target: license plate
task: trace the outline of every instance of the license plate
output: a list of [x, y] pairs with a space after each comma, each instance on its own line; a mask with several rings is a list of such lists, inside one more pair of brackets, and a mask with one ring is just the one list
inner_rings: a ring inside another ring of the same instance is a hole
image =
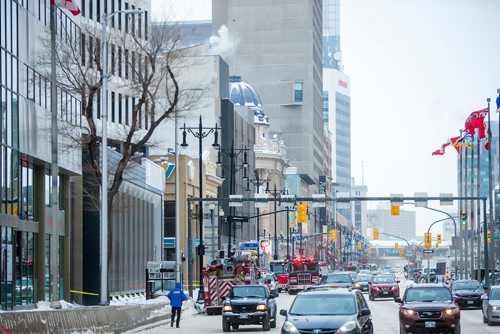
[[383, 292], [384, 295], [386, 295], [390, 292], [385, 292], [387, 291]]
[[475, 302], [473, 301], [467, 301], [467, 304], [473, 304]]
[[246, 313], [241, 313], [240, 315], [240, 319], [248, 319], [249, 317], [250, 316]]
[[425, 328], [432, 328], [436, 327], [436, 322], [425, 322]]

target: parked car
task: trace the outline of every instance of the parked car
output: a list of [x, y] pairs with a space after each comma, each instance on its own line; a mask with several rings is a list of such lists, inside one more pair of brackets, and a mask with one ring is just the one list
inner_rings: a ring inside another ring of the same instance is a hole
[[333, 272], [322, 276], [320, 280], [320, 285], [327, 285], [333, 287], [342, 287], [349, 288], [353, 286], [353, 281], [351, 277], [348, 272]]
[[477, 280], [457, 280], [452, 283], [450, 288], [454, 301], [458, 306], [462, 308], [469, 307], [481, 308], [482, 304], [482, 300], [481, 298], [484, 293], [484, 291], [480, 284]]
[[369, 298], [372, 302], [377, 298], [387, 298], [389, 297], [396, 298], [400, 296], [399, 281], [395, 279], [393, 275], [382, 275], [378, 276], [374, 276], [372, 281], [369, 285]]
[[229, 296], [224, 302], [222, 312], [222, 322], [223, 332], [229, 332], [231, 328], [236, 329], [241, 325], [261, 324], [264, 331], [268, 331], [272, 328], [276, 328], [276, 320], [277, 308], [275, 299], [270, 293], [268, 288], [263, 285], [236, 285], [231, 288]]
[[400, 334], [415, 333], [426, 333], [428, 332], [461, 334], [460, 323], [460, 308], [453, 302], [453, 298], [450, 291], [445, 285], [435, 284], [416, 284], [407, 286], [403, 298], [395, 298], [396, 302], [400, 303], [399, 310], [400, 330]]
[[277, 278], [275, 274], [273, 273], [269, 273], [265, 274], [264, 274], [260, 277], [262, 277], [262, 284], [266, 285], [268, 288], [270, 292], [270, 294], [274, 296], [274, 297], [278, 297], [279, 295], [279, 286]]
[[483, 295], [482, 311], [483, 317], [483, 322], [491, 326], [495, 323], [500, 323], [500, 284], [495, 286], [491, 286], [488, 294]]
[[355, 282], [354, 283], [354, 288], [357, 289], [361, 290], [363, 292], [368, 292], [369, 290], [369, 283], [372, 282], [374, 276], [372, 274], [360, 273], [359, 273], [356, 278]]
[[280, 311], [281, 315], [286, 316], [281, 332], [282, 334], [311, 333], [332, 333], [373, 334], [373, 326], [371, 316], [371, 312], [365, 299], [359, 290], [355, 290], [340, 288], [331, 289], [326, 287], [315, 287], [313, 290], [301, 292], [296, 297], [291, 306], [289, 311], [285, 310]]

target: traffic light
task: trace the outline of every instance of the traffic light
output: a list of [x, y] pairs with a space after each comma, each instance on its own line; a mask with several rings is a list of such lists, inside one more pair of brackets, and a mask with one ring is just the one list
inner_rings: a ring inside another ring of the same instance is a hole
[[400, 214], [400, 206], [398, 205], [391, 205], [391, 216], [399, 216]]
[[373, 240], [378, 240], [379, 238], [379, 233], [378, 228], [374, 228], [373, 231]]
[[337, 230], [336, 229], [332, 229], [331, 231], [330, 229], [330, 241], [336, 241]]
[[461, 215], [462, 228], [465, 229], [467, 224], [467, 214], [464, 210], [463, 212], [462, 210]]
[[368, 248], [367, 250], [367, 254], [370, 255], [371, 253], [371, 248]]
[[359, 240], [357, 246], [358, 250], [361, 250], [362, 248], [362, 242], [360, 241]]
[[430, 233], [425, 232], [424, 235], [424, 248], [428, 249], [432, 248], [432, 233], [428, 232]]
[[436, 237], [437, 239], [437, 244], [441, 244], [442, 242], [442, 234], [438, 233]]
[[307, 221], [307, 204], [303, 203], [301, 203], [297, 205], [298, 210], [297, 221], [299, 223], [306, 223]]
[[394, 246], [394, 250], [396, 250], [396, 252], [399, 248], [398, 242], [395, 242]]
[[492, 234], [490, 230], [488, 230], [487, 233], [487, 239], [488, 243], [491, 243], [492, 239], [490, 238], [492, 238]]

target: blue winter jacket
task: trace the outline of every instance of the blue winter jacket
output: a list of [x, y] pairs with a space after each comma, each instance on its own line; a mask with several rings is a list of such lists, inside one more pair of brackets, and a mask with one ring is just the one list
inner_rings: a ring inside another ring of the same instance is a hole
[[171, 303], [170, 303], [172, 307], [180, 307], [182, 306], [182, 302], [188, 299], [186, 295], [184, 293], [181, 287], [181, 283], [176, 281], [176, 285], [174, 289], [170, 290], [170, 291], [167, 296], [170, 299]]

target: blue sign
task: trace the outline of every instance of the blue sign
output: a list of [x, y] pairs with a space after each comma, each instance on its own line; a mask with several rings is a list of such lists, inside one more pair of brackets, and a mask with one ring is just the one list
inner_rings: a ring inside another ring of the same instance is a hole
[[247, 243], [243, 243], [240, 247], [240, 250], [255, 250], [259, 248], [259, 243], [257, 242], [245, 242]]
[[171, 247], [175, 248], [176, 247], [175, 238], [176, 237], [165, 237], [164, 240], [163, 245], [164, 243], [164, 247]]

